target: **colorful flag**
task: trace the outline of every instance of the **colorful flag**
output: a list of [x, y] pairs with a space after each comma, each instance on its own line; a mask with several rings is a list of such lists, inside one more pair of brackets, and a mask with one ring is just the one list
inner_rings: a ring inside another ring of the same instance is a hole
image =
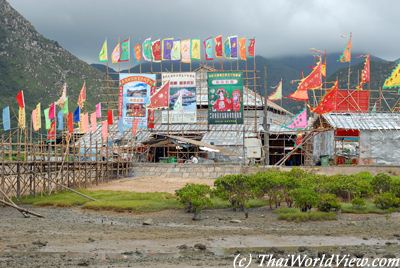
[[102, 62], [107, 62], [108, 60], [108, 54], [107, 43], [107, 39], [106, 39], [103, 44], [101, 50], [99, 54], [99, 61]]
[[167, 38], [162, 40], [162, 60], [171, 60], [171, 53], [173, 46], [173, 39], [171, 38]]
[[205, 59], [208, 60], [213, 60], [214, 56], [214, 42], [213, 38], [210, 37], [203, 42], [205, 51]]
[[248, 50], [248, 56], [250, 57], [254, 57], [255, 55], [255, 38], [251, 38], [253, 39], [249, 39]]
[[112, 125], [113, 123], [113, 114], [112, 110], [109, 109], [107, 112], [107, 121], [109, 125]]
[[224, 56], [226, 59], [230, 59], [231, 57], [231, 50], [230, 41], [229, 37], [227, 37], [224, 42], [223, 47]]
[[108, 137], [108, 124], [107, 120], [103, 121], [102, 122], [102, 136], [103, 142], [107, 141]]
[[55, 119], [56, 115], [56, 107], [55, 103], [51, 103], [49, 107], [49, 112], [48, 116], [50, 120], [51, 120]]
[[160, 39], [159, 39], [152, 42], [152, 58], [153, 62], [160, 62], [162, 60], [161, 53], [161, 43]]
[[238, 57], [238, 37], [236, 36], [231, 36], [230, 38], [229, 36], [230, 46], [230, 50], [231, 50], [230, 54], [230, 58], [235, 59], [239, 58]]
[[101, 103], [97, 103], [99, 104], [96, 104], [96, 116], [97, 118], [101, 118]]
[[65, 82], [62, 89], [62, 93], [59, 99], [55, 102], [57, 106], [58, 105], [61, 108], [63, 108], [65, 102], [67, 97], [67, 85]]
[[167, 81], [150, 97], [150, 105], [146, 108], [151, 109], [153, 109], [168, 108], [169, 104], [169, 99], [170, 83], [171, 82]]
[[268, 98], [269, 101], [274, 101], [283, 99], [282, 98], [282, 79], [275, 88], [275, 90]]
[[239, 55], [241, 60], [247, 60], [246, 53], [246, 38], [239, 38]]
[[142, 44], [142, 47], [143, 57], [145, 61], [152, 61], [152, 45], [151, 38], [146, 38]]
[[85, 80], [84, 82], [81, 89], [80, 94], [79, 94], [77, 103], [80, 108], [82, 109], [84, 105], [84, 103], [86, 100], [86, 87]]
[[75, 110], [73, 116], [73, 122], [77, 123], [80, 122], [80, 107], [78, 106]]
[[191, 59], [194, 60], [199, 60], [201, 59], [200, 48], [200, 39], [191, 39]]
[[73, 133], [74, 129], [73, 124], [73, 113], [71, 112], [69, 112], [67, 118], [67, 123], [68, 131], [70, 134]]
[[377, 111], [377, 100], [374, 104], [373, 109], [372, 107], [371, 113], [376, 113]]
[[51, 120], [49, 118], [49, 108], [45, 109], [44, 110], [45, 124], [45, 128], [46, 130], [50, 129], [51, 124]]
[[189, 39], [184, 39], [186, 40], [181, 40], [181, 62], [184, 63], [190, 63], [191, 61], [191, 40]]
[[365, 60], [364, 67], [362, 71], [361, 72], [361, 77], [360, 82], [359, 89], [362, 89], [363, 85], [370, 82], [370, 55], [366, 55]]
[[338, 81], [336, 81], [332, 87], [324, 96], [321, 100], [317, 107], [313, 108], [312, 107], [310, 108], [311, 112], [318, 114], [323, 114], [335, 111], [336, 107], [336, 100], [338, 89]]
[[124, 129], [125, 131], [124, 127], [123, 118], [119, 118], [118, 123], [118, 130], [121, 135], [124, 134]]
[[36, 107], [37, 113], [36, 112], [37, 117], [36, 120], [37, 124], [37, 128], [40, 129], [41, 129], [42, 126], [41, 121], [41, 105], [39, 102]]
[[3, 108], [2, 119], [3, 123], [3, 127], [4, 131], [7, 131], [11, 129], [10, 111], [9, 106], [8, 105], [7, 107]]
[[57, 115], [57, 130], [61, 130], [61, 132], [64, 128], [64, 117], [63, 119], [64, 114], [62, 110], [60, 110]]
[[348, 62], [352, 61], [351, 60], [352, 41], [352, 33], [350, 33], [350, 36], [346, 47], [344, 51], [341, 56], [340, 55], [339, 61], [343, 63]]
[[52, 121], [49, 130], [48, 128], [47, 139], [49, 141], [55, 141], [56, 139], [56, 121], [54, 121], [56, 120]]
[[320, 59], [319, 61], [308, 76], [302, 79], [301, 80], [298, 86], [298, 90], [307, 90], [318, 89], [322, 87], [322, 64]]
[[223, 46], [222, 35], [219, 35], [214, 38], [215, 48], [215, 57], [217, 58], [221, 58], [223, 55]]
[[139, 62], [141, 62], [142, 56], [142, 49], [141, 44], [137, 43], [134, 47], [136, 61]]
[[179, 40], [174, 40], [173, 43], [173, 45], [171, 53], [171, 60], [175, 60], [176, 61], [181, 60], [181, 41]]
[[90, 124], [91, 132], [95, 132], [97, 129], [97, 116], [96, 112], [92, 112], [94, 113], [91, 113], [90, 118]]
[[118, 43], [113, 50], [111, 57], [112, 63], [114, 64], [119, 62], [121, 53], [120, 47], [120, 43]]
[[24, 108], [25, 106], [24, 98], [24, 94], [22, 90], [21, 90], [17, 93], [16, 98], [16, 100], [18, 104], [18, 105], [20, 108]]
[[26, 118], [25, 111], [25, 107], [21, 108], [20, 106], [19, 108], [19, 112], [18, 123], [18, 127], [22, 129], [25, 129], [26, 125]]
[[399, 63], [392, 72], [390, 76], [385, 80], [383, 87], [383, 89], [389, 89], [393, 88], [400, 87], [400, 63]]
[[69, 110], [69, 98], [67, 97], [66, 96], [65, 101], [63, 105], [62, 110], [64, 114], [68, 114]]
[[33, 130], [36, 131], [40, 130], [41, 126], [41, 111], [40, 102], [32, 112], [32, 120]]
[[134, 137], [136, 136], [139, 123], [139, 119], [137, 118], [135, 118], [132, 125], [132, 136]]
[[87, 133], [89, 129], [89, 120], [88, 113], [82, 113], [81, 121], [80, 125], [80, 129], [81, 133]]
[[307, 109], [304, 109], [304, 110], [297, 114], [289, 125], [285, 126], [288, 128], [293, 130], [302, 129], [306, 128], [307, 126]]
[[121, 52], [119, 60], [119, 62], [126, 62], [130, 60], [130, 39], [125, 39], [127, 40], [122, 41], [121, 46]]

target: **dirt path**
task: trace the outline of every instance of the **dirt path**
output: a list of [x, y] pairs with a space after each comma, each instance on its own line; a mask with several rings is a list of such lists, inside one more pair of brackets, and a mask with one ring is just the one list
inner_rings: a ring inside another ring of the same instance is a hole
[[[278, 222], [275, 215], [267, 208], [251, 209], [249, 218], [245, 219], [243, 213], [236, 213], [229, 210], [220, 210], [204, 211], [202, 221], [192, 221], [191, 216], [180, 210], [172, 210], [155, 213], [137, 215], [128, 213], [98, 212], [79, 209], [57, 208], [31, 208], [39, 213], [47, 217], [43, 219], [33, 218], [24, 219], [16, 210], [0, 207], [0, 267], [49, 267], [53, 266], [128, 267], [232, 267], [234, 253], [257, 252], [270, 252], [280, 255], [299, 252], [302, 246], [301, 252], [315, 256], [322, 252], [354, 254], [369, 256], [382, 256], [386, 254], [399, 254], [400, 214], [394, 214], [390, 216], [372, 215], [339, 215], [339, 221], [303, 223]], [[144, 226], [142, 222], [150, 218], [153, 222], [152, 226]], [[199, 243], [205, 246], [205, 250], [194, 246]], [[232, 223], [230, 219], [236, 219], [241, 222]]]

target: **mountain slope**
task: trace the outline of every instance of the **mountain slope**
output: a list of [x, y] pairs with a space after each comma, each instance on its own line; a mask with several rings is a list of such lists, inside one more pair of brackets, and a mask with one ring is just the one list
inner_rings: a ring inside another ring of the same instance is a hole
[[76, 100], [84, 79], [86, 80], [88, 100], [89, 104], [98, 101], [98, 92], [96, 91], [104, 74], [79, 59], [60, 46], [57, 42], [47, 39], [37, 32], [33, 26], [4, 0], [0, 0], [0, 103], [1, 107], [9, 105], [14, 112], [18, 108], [14, 97], [19, 89], [24, 90], [25, 100], [27, 108], [27, 113], [29, 116], [30, 111], [38, 102], [42, 102], [42, 107], [46, 107], [49, 103], [54, 101], [59, 97], [62, 84], [66, 81], [68, 85], [68, 94], [70, 97], [70, 110], [74, 109], [76, 104]]

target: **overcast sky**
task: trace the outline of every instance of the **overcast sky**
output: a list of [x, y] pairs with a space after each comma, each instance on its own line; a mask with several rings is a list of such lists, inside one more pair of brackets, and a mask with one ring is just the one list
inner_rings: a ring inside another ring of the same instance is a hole
[[88, 62], [95, 62], [102, 43], [107, 36], [109, 43], [109, 51], [119, 37], [124, 38], [131, 36], [134, 43], [149, 37], [158, 38], [168, 37], [185, 38], [203, 38], [220, 34], [227, 35], [237, 35], [247, 37], [256, 37], [256, 54], [268, 57], [287, 55], [301, 55], [309, 53], [309, 48], [327, 49], [327, 53], [341, 51], [345, 46], [346, 40], [340, 36], [351, 31], [353, 35], [353, 51], [366, 52], [388, 60], [400, 58], [400, 34], [398, 26], [400, 25], [400, 1], [396, 0], [249, 0], [102, 0], [8, 0], [12, 6], [30, 21], [40, 33], [49, 38], [57, 41], [75, 55]]

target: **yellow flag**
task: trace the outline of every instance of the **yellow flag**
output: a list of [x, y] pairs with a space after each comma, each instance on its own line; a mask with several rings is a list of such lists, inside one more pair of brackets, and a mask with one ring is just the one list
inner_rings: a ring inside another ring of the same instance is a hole
[[383, 89], [388, 89], [398, 87], [400, 87], [400, 64], [398, 64], [396, 68], [393, 70], [391, 75], [385, 81], [383, 87]]
[[37, 108], [33, 110], [32, 115], [32, 119], [33, 127], [34, 131], [36, 131], [40, 130], [41, 126], [41, 106], [39, 102], [36, 107]]
[[192, 39], [191, 42], [191, 58], [196, 60], [200, 60], [200, 40], [198, 39]]
[[99, 61], [102, 62], [107, 62], [108, 60], [108, 55], [107, 44], [107, 40], [105, 40], [102, 46], [101, 50], [99, 54]]
[[25, 129], [26, 125], [25, 111], [25, 107], [19, 107], [19, 112], [18, 123], [18, 127], [22, 129]]

